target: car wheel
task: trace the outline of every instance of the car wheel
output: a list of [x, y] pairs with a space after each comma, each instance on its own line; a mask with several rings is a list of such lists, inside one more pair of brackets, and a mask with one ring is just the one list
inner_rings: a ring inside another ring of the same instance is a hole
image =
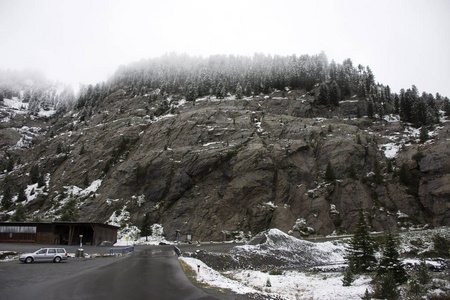
[[32, 263], [33, 262], [33, 258], [32, 257], [28, 257], [25, 259], [25, 263]]
[[53, 261], [56, 263], [59, 263], [61, 261], [61, 257], [55, 257]]

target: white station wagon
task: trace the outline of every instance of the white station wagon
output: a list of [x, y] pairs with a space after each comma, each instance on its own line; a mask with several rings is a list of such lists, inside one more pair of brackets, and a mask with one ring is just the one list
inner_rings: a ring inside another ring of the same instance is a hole
[[56, 263], [62, 262], [60, 261], [62, 260], [66, 260], [68, 256], [66, 250], [63, 248], [42, 248], [32, 253], [27, 253], [20, 255], [19, 260], [22, 262], [26, 263], [46, 261], [52, 261]]

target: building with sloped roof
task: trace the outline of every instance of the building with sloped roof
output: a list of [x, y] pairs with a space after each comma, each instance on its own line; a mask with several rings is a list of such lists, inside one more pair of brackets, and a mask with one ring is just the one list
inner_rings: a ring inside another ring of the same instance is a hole
[[63, 245], [75, 245], [80, 243], [81, 236], [84, 245], [99, 245], [105, 242], [113, 244], [117, 242], [117, 235], [118, 227], [101, 223], [79, 222], [0, 222], [0, 242], [25, 242], [42, 244]]

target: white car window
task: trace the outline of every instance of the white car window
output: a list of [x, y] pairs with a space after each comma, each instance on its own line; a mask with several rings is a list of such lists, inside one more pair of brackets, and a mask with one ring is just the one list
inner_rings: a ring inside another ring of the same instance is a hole
[[40, 249], [42, 250], [37, 250], [39, 251], [35, 253], [37, 254], [46, 254], [47, 253], [47, 249]]
[[49, 249], [48, 252], [48, 254], [55, 254], [56, 253], [56, 249]]

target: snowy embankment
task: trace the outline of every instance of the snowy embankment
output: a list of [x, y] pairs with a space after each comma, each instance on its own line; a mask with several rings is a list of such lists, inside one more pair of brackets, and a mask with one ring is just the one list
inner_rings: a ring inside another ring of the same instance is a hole
[[327, 264], [338, 264], [344, 262], [345, 249], [343, 244], [338, 245], [331, 242], [318, 243], [314, 243], [298, 239], [287, 234], [277, 229], [270, 229], [270, 230], [262, 232], [257, 235], [246, 245], [239, 246], [235, 247], [230, 251], [232, 255], [240, 256], [240, 259], [248, 259], [252, 262], [260, 260], [266, 267], [301, 268]]
[[217, 270], [244, 269], [298, 269], [307, 270], [312, 267], [316, 267], [326, 265], [339, 265], [341, 269], [344, 261], [345, 248], [343, 242], [336, 242], [314, 243], [298, 239], [282, 232], [277, 229], [270, 229], [270, 230], [262, 232], [255, 236], [248, 244], [232, 248], [229, 253], [225, 254], [221, 253], [211, 253], [200, 250], [194, 253], [186, 253], [186, 256], [190, 256], [201, 260], [211, 267]]
[[366, 276], [359, 277], [348, 287], [342, 286], [342, 273], [332, 273], [322, 274], [308, 273], [296, 271], [285, 271], [280, 275], [273, 275], [259, 271], [249, 270], [241, 270], [229, 271], [221, 273], [209, 267], [204, 263], [198, 259], [186, 257], [181, 257], [182, 260], [197, 272], [197, 281], [216, 287], [230, 290], [238, 294], [259, 294], [270, 299], [354, 299], [360, 299], [369, 285], [371, 278]]
[[[247, 245], [237, 246], [231, 249], [230, 254], [216, 254], [198, 250], [194, 253], [186, 253], [180, 258], [196, 272], [196, 281], [218, 288], [230, 290], [238, 294], [259, 294], [258, 299], [361, 299], [366, 290], [372, 291], [371, 276], [365, 275], [355, 276], [355, 280], [351, 286], [342, 286], [343, 272], [321, 272], [317, 270], [334, 270], [337, 263], [344, 267], [345, 243], [339, 242], [312, 243], [297, 239], [276, 229], [272, 229], [256, 235]], [[441, 228], [400, 234], [400, 253], [422, 253], [433, 250], [432, 240], [435, 235], [449, 238], [449, 228]], [[426, 263], [430, 270], [446, 270], [446, 262], [442, 259], [427, 259]], [[420, 264], [420, 260], [413, 258], [403, 259], [406, 268], [411, 269]], [[448, 289], [449, 284], [436, 278], [437, 286], [443, 286], [442, 290]]]
[[236, 260], [245, 262], [251, 270], [247, 269], [238, 269], [219, 272], [213, 269], [202, 261], [193, 257], [180, 257], [183, 261], [196, 271], [197, 281], [216, 287], [230, 290], [239, 294], [259, 294], [266, 298], [287, 299], [359, 299], [369, 286], [370, 278], [366, 276], [359, 276], [350, 287], [342, 287], [342, 272], [329, 272], [324, 274], [308, 271], [289, 270], [289, 271], [274, 270], [267, 272], [253, 269], [257, 268], [264, 269], [270, 267], [278, 267], [282, 268], [291, 267], [301, 268], [323, 264], [334, 264], [338, 262], [343, 262], [345, 249], [343, 244], [335, 246], [332, 242], [318, 243], [312, 243], [294, 238], [276, 229], [272, 229], [256, 235], [247, 245], [234, 247], [230, 252], [231, 256]]

